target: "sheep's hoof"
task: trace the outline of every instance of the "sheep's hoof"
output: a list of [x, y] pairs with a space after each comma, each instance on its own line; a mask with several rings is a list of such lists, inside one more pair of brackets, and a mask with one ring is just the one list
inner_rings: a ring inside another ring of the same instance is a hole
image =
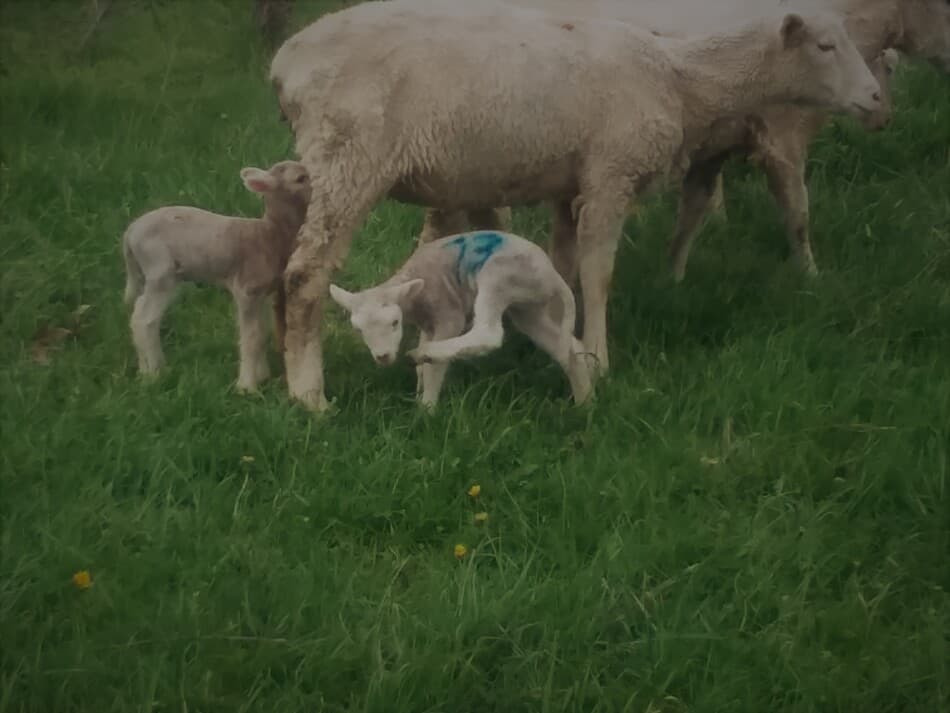
[[299, 394], [294, 394], [291, 396], [301, 403], [307, 410], [317, 413], [323, 413], [329, 410], [330, 406], [321, 390], [307, 390]]

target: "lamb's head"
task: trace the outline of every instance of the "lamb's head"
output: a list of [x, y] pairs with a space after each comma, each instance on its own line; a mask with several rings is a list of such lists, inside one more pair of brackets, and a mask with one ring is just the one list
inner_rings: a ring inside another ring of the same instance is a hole
[[790, 13], [782, 17], [779, 34], [779, 53], [777, 69], [782, 81], [786, 82], [791, 100], [831, 111], [839, 111], [862, 117], [881, 109], [881, 87], [845, 30], [840, 16], [816, 12], [806, 15]]
[[903, 52], [929, 61], [950, 74], [950, 0], [899, 0], [901, 15], [901, 26], [899, 36], [895, 38], [895, 46]]
[[381, 365], [388, 365], [395, 362], [403, 336], [403, 305], [420, 291], [424, 284], [423, 279], [414, 279], [398, 285], [379, 286], [355, 293], [349, 292], [335, 285], [330, 285], [330, 295], [333, 300], [349, 313], [352, 326], [359, 332], [376, 362]]
[[893, 109], [892, 97], [890, 84], [891, 78], [899, 62], [899, 54], [894, 50], [889, 48], [880, 53], [869, 65], [871, 70], [881, 87], [881, 105], [878, 110], [869, 114], [862, 119], [862, 123], [866, 129], [873, 131], [884, 129], [890, 122]]
[[311, 185], [308, 171], [304, 165], [296, 161], [281, 161], [267, 170], [253, 167], [246, 167], [241, 170], [240, 174], [246, 188], [263, 196], [267, 213], [283, 221], [296, 222], [298, 227], [305, 217], [311, 194]]

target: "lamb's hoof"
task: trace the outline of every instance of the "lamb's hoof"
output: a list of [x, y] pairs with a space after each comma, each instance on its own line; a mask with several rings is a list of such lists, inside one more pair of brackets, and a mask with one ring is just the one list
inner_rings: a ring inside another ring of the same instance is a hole
[[421, 348], [416, 348], [407, 352], [407, 357], [415, 363], [418, 364], [429, 364], [433, 362], [432, 358]]

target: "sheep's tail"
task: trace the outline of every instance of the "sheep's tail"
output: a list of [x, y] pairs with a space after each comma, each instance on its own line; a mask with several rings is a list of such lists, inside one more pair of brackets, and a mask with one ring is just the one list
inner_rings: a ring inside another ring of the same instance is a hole
[[129, 242], [128, 231], [123, 237], [122, 245], [126, 271], [126, 284], [124, 296], [124, 301], [128, 307], [132, 307], [137, 299], [143, 292], [145, 280], [144, 274], [131, 249]]

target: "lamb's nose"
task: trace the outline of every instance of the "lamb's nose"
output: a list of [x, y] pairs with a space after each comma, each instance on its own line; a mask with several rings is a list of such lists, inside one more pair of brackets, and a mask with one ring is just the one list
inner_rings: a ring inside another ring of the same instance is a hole
[[877, 102], [881, 101], [880, 93], [875, 91], [872, 95], [872, 99]]

